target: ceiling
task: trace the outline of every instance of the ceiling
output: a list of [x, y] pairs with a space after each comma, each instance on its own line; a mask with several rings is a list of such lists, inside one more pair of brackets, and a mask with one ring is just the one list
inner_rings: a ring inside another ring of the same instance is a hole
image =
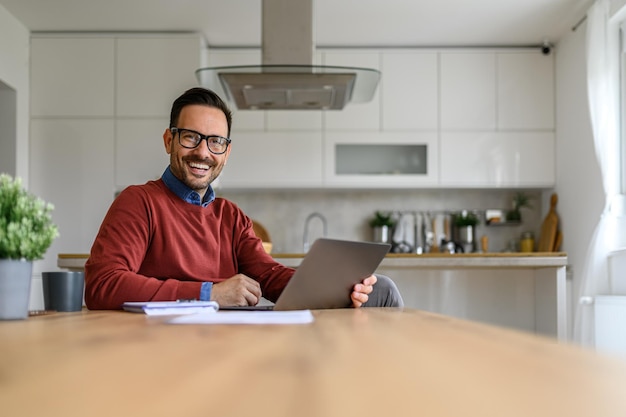
[[[594, 0], [326, 0], [314, 0], [315, 42], [318, 47], [338, 47], [477, 46], [539, 45], [546, 39], [553, 43], [580, 21]], [[259, 47], [261, 43], [261, 0], [0, 0], [0, 4], [32, 31], [199, 31], [203, 33], [209, 45], [217, 47], [250, 46]]]

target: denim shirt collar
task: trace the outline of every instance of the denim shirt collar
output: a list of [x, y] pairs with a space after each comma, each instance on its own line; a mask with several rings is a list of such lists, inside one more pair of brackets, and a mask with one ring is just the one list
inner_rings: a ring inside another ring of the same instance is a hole
[[162, 180], [169, 189], [179, 197], [186, 202], [195, 205], [205, 207], [215, 200], [215, 193], [213, 189], [210, 185], [202, 201], [201, 201], [199, 193], [191, 189], [181, 181], [173, 175], [169, 165], [165, 170], [161, 178]]

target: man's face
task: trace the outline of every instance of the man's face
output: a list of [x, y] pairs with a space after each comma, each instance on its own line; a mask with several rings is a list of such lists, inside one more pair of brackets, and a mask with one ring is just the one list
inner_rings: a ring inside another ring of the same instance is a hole
[[[166, 151], [170, 156], [170, 165], [172, 173], [185, 184], [203, 197], [211, 183], [218, 177], [227, 161], [230, 151], [230, 145], [224, 154], [216, 155], [209, 151], [206, 140], [203, 140], [195, 149], [188, 149], [181, 146], [178, 139], [178, 134], [174, 135], [167, 128], [163, 136]], [[202, 105], [190, 105], [184, 107], [181, 111], [176, 128], [193, 130], [204, 135], [228, 136], [228, 127], [225, 115], [222, 111], [216, 108]]]

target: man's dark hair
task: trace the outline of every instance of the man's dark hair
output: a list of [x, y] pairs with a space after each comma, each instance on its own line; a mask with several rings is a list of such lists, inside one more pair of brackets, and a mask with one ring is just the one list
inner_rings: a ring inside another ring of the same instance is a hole
[[232, 112], [221, 98], [213, 91], [200, 87], [195, 87], [186, 91], [174, 101], [171, 111], [170, 120], [170, 128], [177, 126], [179, 116], [183, 108], [184, 107], [190, 105], [204, 105], [220, 109], [225, 114], [228, 127], [228, 136], [230, 136], [232, 121]]

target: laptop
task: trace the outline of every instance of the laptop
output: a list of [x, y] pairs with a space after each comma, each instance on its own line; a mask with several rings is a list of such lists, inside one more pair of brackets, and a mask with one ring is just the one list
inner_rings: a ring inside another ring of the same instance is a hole
[[220, 310], [283, 310], [324, 309], [345, 308], [351, 305], [350, 295], [355, 284], [372, 275], [390, 249], [391, 245], [384, 243], [362, 242], [320, 238], [315, 241], [278, 299], [273, 306], [220, 307]]

